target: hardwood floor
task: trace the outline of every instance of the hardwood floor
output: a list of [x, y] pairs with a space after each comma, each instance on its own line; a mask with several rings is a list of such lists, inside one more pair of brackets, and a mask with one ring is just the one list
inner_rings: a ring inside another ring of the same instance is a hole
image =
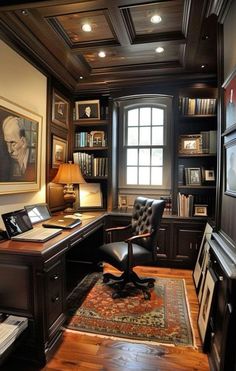
[[[82, 334], [75, 332], [65, 332], [63, 336], [63, 341], [54, 356], [41, 371], [68, 371], [66, 370], [86, 371], [99, 370], [108, 371], [112, 370], [117, 371], [131, 370], [148, 371], [183, 371], [187, 370], [202, 371], [209, 371], [207, 355], [202, 353], [200, 339], [197, 326], [198, 303], [192, 278], [192, 271], [163, 268], [142, 268], [140, 267], [135, 270], [139, 274], [144, 275], [169, 277], [184, 278], [186, 283], [186, 288], [189, 302], [197, 349], [186, 347], [155, 345], [151, 345], [118, 340], [106, 339], [97, 336], [93, 336]], [[19, 368], [18, 366], [17, 371], [28, 371], [28, 368]], [[31, 367], [30, 371], [35, 371]]]

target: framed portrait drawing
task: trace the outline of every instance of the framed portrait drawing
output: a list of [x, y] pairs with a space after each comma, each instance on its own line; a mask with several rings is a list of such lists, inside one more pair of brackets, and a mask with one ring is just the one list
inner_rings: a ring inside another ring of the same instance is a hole
[[231, 72], [231, 73], [223, 84], [224, 92], [225, 115], [225, 132], [229, 132], [236, 129], [236, 69]]
[[101, 187], [100, 183], [88, 183], [84, 184], [80, 184], [79, 187], [79, 207], [82, 208], [88, 208], [92, 209], [97, 208], [102, 208], [103, 206], [103, 201], [102, 196]]
[[206, 254], [209, 250], [209, 245], [208, 241], [210, 240], [213, 230], [209, 223], [207, 223], [204, 232], [203, 236], [199, 250], [198, 255], [193, 274], [193, 277], [197, 293], [199, 290], [200, 285], [202, 278], [204, 265], [204, 261], [206, 256]]
[[201, 169], [199, 168], [186, 168], [185, 171], [186, 185], [201, 185]]
[[89, 100], [85, 101], [79, 101], [75, 102], [75, 106], [76, 120], [100, 120], [100, 104], [99, 100]]
[[203, 292], [202, 299], [199, 312], [198, 321], [198, 325], [200, 334], [203, 344], [204, 344], [206, 336], [211, 310], [212, 306], [214, 293], [217, 280], [217, 277], [211, 267], [207, 271], [204, 287]]
[[52, 157], [52, 168], [58, 168], [61, 163], [63, 163], [67, 162], [67, 141], [61, 138], [54, 135], [53, 134], [52, 141], [52, 154], [51, 159]]
[[59, 93], [54, 90], [53, 89], [52, 104], [52, 122], [64, 128], [68, 129], [69, 125], [69, 101], [68, 101]]
[[228, 141], [225, 145], [225, 162], [226, 164], [225, 169], [226, 167], [225, 174], [225, 193], [231, 196], [232, 196], [236, 197], [236, 134], [235, 132], [234, 137], [234, 138]]
[[192, 135], [181, 135], [179, 138], [179, 153], [187, 155], [187, 154], [191, 155], [192, 154], [197, 154], [202, 153], [201, 146], [201, 135], [199, 134], [194, 134]]
[[40, 187], [41, 157], [41, 150], [42, 140], [41, 136], [42, 130], [42, 116], [41, 116], [0, 96], [0, 120], [1, 124], [0, 129], [0, 155], [1, 159], [0, 176], [0, 194], [16, 193], [37, 191]]

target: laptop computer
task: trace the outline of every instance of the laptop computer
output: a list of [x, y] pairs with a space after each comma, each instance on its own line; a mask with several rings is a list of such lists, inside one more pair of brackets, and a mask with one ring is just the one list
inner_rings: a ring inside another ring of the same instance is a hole
[[52, 229], [54, 228], [48, 229], [41, 227], [43, 226], [33, 228], [33, 226], [31, 222], [27, 212], [24, 208], [20, 210], [14, 211], [7, 213], [1, 215], [6, 229], [7, 234], [9, 239], [17, 241], [40, 242], [44, 242], [61, 233], [63, 229]]
[[45, 203], [40, 203], [42, 204], [28, 205], [24, 207], [27, 211], [32, 224], [37, 222], [44, 221], [42, 225], [47, 228], [54, 228], [71, 229], [81, 224], [81, 220], [80, 219], [73, 216], [74, 217], [69, 217], [66, 215], [52, 216], [49, 209], [47, 204]]

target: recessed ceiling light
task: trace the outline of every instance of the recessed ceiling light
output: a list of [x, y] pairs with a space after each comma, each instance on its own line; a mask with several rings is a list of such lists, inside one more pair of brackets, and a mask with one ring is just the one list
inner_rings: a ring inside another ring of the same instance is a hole
[[162, 20], [161, 16], [160, 16], [157, 14], [156, 14], [152, 16], [150, 20], [152, 23], [156, 24], [161, 22]]
[[104, 51], [100, 51], [98, 54], [99, 57], [102, 58], [106, 57], [106, 53]]
[[92, 30], [92, 28], [90, 24], [88, 23], [86, 23], [82, 25], [82, 30], [85, 32], [91, 32]]
[[21, 14], [25, 16], [28, 16], [28, 11], [24, 9], [22, 11], [21, 9]]
[[82, 80], [83, 78], [83, 76], [80, 76], [79, 79]]
[[158, 47], [155, 49], [156, 53], [163, 53], [164, 52], [164, 48], [162, 47]]
[[206, 67], [203, 63], [201, 66], [202, 70], [203, 69]]

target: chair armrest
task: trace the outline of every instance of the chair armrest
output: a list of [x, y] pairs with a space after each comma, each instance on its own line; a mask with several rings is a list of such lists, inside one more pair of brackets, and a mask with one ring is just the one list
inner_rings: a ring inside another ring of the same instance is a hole
[[126, 226], [121, 226], [109, 228], [104, 231], [108, 233], [111, 232], [120, 230], [124, 230], [129, 228], [133, 225], [130, 224]]
[[149, 231], [148, 233], [140, 234], [141, 235], [136, 235], [131, 237], [124, 241], [128, 243], [129, 242], [133, 242], [138, 239], [140, 238], [144, 238], [152, 236], [151, 235], [151, 234]]

